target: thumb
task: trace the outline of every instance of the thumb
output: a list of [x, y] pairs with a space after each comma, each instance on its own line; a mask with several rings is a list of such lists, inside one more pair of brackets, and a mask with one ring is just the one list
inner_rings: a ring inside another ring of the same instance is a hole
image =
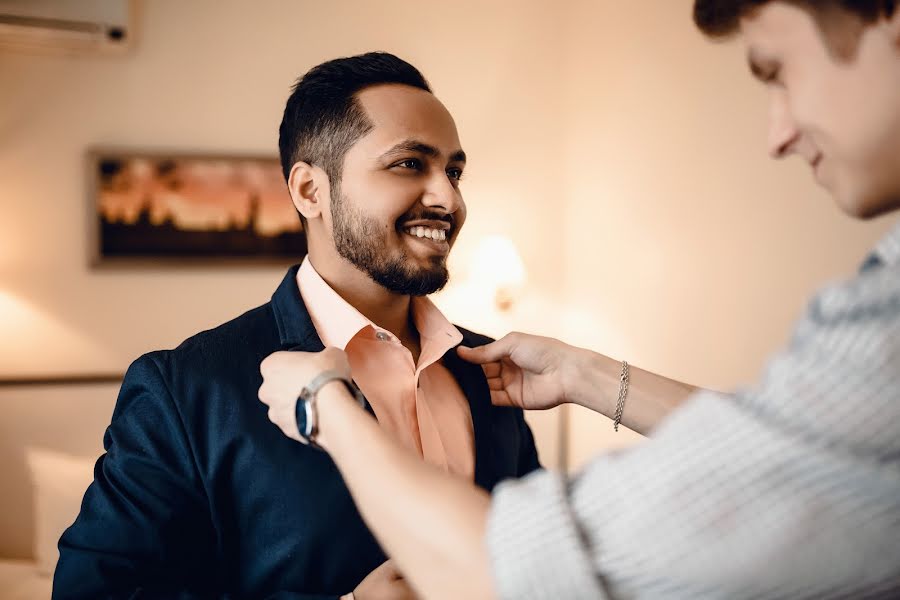
[[392, 580], [403, 579], [403, 575], [402, 574], [397, 567], [395, 562], [391, 559], [388, 559], [383, 565], [387, 577]]
[[512, 334], [508, 334], [499, 340], [485, 345], [473, 348], [469, 348], [464, 346], [459, 346], [457, 350], [459, 356], [466, 361], [475, 364], [484, 364], [499, 361], [510, 356], [515, 346], [515, 339]]

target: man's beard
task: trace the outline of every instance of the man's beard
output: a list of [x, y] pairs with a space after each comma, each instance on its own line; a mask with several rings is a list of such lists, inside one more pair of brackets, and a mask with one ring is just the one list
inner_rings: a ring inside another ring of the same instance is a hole
[[374, 219], [366, 216], [352, 206], [346, 197], [342, 195], [339, 184], [333, 187], [332, 209], [334, 242], [339, 255], [370, 276], [375, 282], [392, 292], [403, 295], [420, 296], [428, 295], [442, 289], [449, 280], [449, 273], [443, 256], [433, 256], [430, 267], [421, 268], [412, 264], [405, 251], [401, 249], [396, 256], [386, 256], [387, 246], [385, 238], [389, 233], [385, 232]]

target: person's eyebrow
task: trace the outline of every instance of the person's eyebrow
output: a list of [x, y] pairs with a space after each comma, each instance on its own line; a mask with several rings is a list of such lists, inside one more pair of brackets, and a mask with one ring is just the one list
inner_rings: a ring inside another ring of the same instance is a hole
[[[387, 158], [391, 156], [412, 152], [433, 158], [441, 156], [441, 152], [433, 146], [417, 140], [409, 139], [401, 142], [395, 145], [381, 155], [382, 158]], [[466, 155], [464, 151], [460, 149], [452, 153], [449, 158], [449, 162], [466, 162]]]

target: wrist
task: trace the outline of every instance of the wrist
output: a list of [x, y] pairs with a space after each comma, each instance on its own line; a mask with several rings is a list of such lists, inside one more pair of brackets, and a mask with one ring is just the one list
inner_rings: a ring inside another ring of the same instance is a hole
[[339, 423], [343, 420], [340, 413], [348, 409], [353, 410], [353, 406], [360, 407], [341, 380], [334, 380], [324, 385], [319, 391], [317, 401], [318, 425], [318, 433], [316, 439], [317, 444], [327, 452], [331, 449], [336, 431], [335, 423]]
[[567, 401], [577, 404], [604, 415], [610, 417], [614, 411], [614, 393], [617, 388], [621, 363], [602, 354], [587, 350], [583, 350], [574, 360], [569, 362], [572, 372], [566, 376], [566, 381], [571, 384], [571, 392], [567, 392]]
[[572, 347], [573, 353], [563, 359], [561, 374], [563, 393], [563, 402], [582, 405], [589, 396], [584, 389], [590, 385], [589, 379], [595, 367], [595, 353], [582, 348]]

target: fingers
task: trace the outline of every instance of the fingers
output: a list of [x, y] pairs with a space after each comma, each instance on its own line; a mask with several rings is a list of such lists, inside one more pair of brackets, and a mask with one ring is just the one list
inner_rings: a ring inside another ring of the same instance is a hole
[[501, 376], [502, 367], [500, 362], [490, 362], [482, 365], [482, 368], [487, 379]]
[[393, 560], [389, 559], [377, 568], [373, 573], [377, 572], [379, 576], [391, 581], [396, 580], [403, 579], [403, 575], [397, 568]]
[[489, 362], [482, 365], [482, 369], [486, 377], [491, 397], [492, 404], [496, 406], [520, 406], [509, 396], [508, 387], [509, 382], [504, 380], [504, 365], [499, 362]]
[[290, 353], [285, 351], [278, 351], [280, 352], [275, 352], [264, 358], [260, 365], [260, 371], [264, 378], [271, 376], [281, 365], [281, 364]]
[[401, 572], [397, 569], [396, 564], [393, 560], [387, 560], [369, 574], [354, 591], [355, 598], [390, 598], [398, 600], [415, 600], [417, 597], [410, 585]]
[[513, 401], [507, 391], [502, 389], [498, 390], [491, 390], [490, 395], [491, 401], [494, 406], [507, 406], [518, 407], [518, 404]]
[[499, 340], [479, 347], [471, 348], [463, 346], [458, 346], [458, 354], [462, 359], [475, 364], [483, 364], [491, 362], [495, 362], [510, 355], [516, 344], [518, 333], [510, 333]]
[[495, 391], [504, 390], [506, 387], [504, 383], [501, 378], [497, 377], [487, 378], [489, 389]]

